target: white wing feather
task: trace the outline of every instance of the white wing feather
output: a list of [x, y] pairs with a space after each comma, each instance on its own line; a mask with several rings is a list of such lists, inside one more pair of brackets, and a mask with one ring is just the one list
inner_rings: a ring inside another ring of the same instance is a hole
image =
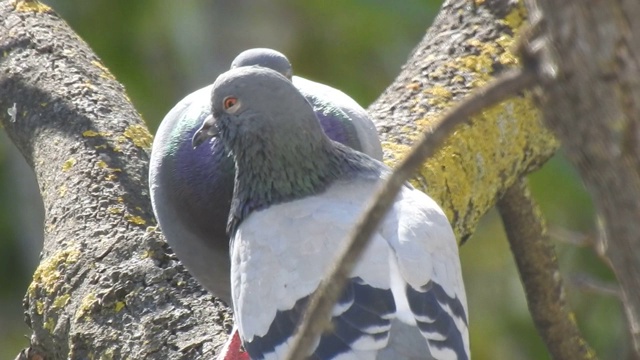
[[[276, 205], [253, 213], [239, 226], [232, 243], [232, 294], [237, 325], [245, 342], [267, 335], [277, 313], [291, 309], [297, 301], [313, 293], [337, 254], [380, 182], [339, 181], [319, 195]], [[393, 287], [398, 319], [415, 326], [403, 288], [407, 285], [419, 290], [431, 282], [439, 284], [448, 296], [459, 299], [467, 315], [466, 297], [462, 281], [456, 241], [446, 217], [434, 201], [422, 192], [405, 186], [396, 199], [395, 204], [383, 221], [352, 275], [361, 279], [364, 283], [379, 289], [389, 289]], [[387, 345], [387, 340], [358, 343], [364, 352], [341, 353], [339, 358], [375, 358], [376, 352]], [[467, 318], [455, 322], [461, 333], [465, 348], [464, 352], [468, 354]], [[445, 351], [431, 348], [432, 353], [439, 359], [456, 359]], [[284, 353], [286, 345], [277, 347], [275, 352], [264, 354], [266, 358], [277, 358]], [[453, 310], [445, 304], [440, 305], [454, 318]], [[333, 313], [344, 311], [338, 305]]]

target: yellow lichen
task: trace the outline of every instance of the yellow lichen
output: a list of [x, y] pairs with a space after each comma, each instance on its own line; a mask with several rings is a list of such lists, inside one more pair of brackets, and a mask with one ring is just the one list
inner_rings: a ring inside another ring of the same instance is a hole
[[120, 214], [124, 212], [124, 210], [120, 208], [116, 207], [109, 207], [107, 210], [108, 213], [113, 214]]
[[428, 100], [429, 105], [433, 106], [437, 106], [443, 108], [449, 104], [453, 96], [450, 90], [442, 86], [434, 86], [423, 91], [426, 94], [431, 95]]
[[60, 186], [58, 190], [59, 191], [59, 195], [60, 197], [64, 197], [66, 194], [68, 190], [67, 186], [64, 184]]
[[108, 181], [113, 181], [117, 180], [117, 175], [115, 173], [111, 173], [109, 174], [104, 178]]
[[137, 225], [146, 225], [146, 222], [142, 217], [134, 215], [128, 214], [125, 217], [126, 220], [131, 223]]
[[520, 30], [524, 22], [527, 17], [527, 12], [523, 1], [519, 1], [519, 2], [514, 8], [514, 9], [507, 14], [504, 19], [504, 23], [508, 26], [513, 30]]
[[99, 167], [105, 169], [103, 168], [108, 168], [108, 165], [102, 160], [100, 160], [95, 164]]
[[[514, 154], [524, 160], [527, 153], [540, 154], [551, 153], [558, 145], [555, 139], [540, 123], [537, 110], [533, 105], [529, 95], [506, 101], [473, 117], [470, 125], [460, 126], [435, 155], [422, 166], [417, 177], [422, 184], [428, 184], [427, 190], [442, 206], [449, 217], [457, 226], [456, 231], [458, 235], [464, 230], [461, 224], [475, 224], [483, 211], [492, 205], [493, 195], [502, 187], [514, 181], [505, 177], [504, 170], [514, 166]], [[507, 66], [517, 66], [518, 60], [511, 51], [514, 44], [514, 36], [504, 34], [496, 39], [484, 42], [476, 38], [468, 40], [465, 44], [477, 50], [472, 54], [453, 59], [432, 71], [429, 75], [434, 78], [451, 77], [451, 84], [463, 84], [469, 87], [481, 87], [494, 77], [494, 64], [498, 62]], [[449, 106], [452, 98], [451, 93], [446, 87], [436, 86], [422, 91], [428, 95], [427, 102], [431, 107], [442, 108]], [[526, 10], [521, 3], [504, 18], [504, 22], [517, 36], [526, 18]], [[391, 162], [403, 156], [410, 148], [405, 145], [383, 143], [383, 148], [392, 154]], [[425, 129], [434, 124], [437, 115], [432, 111], [413, 123], [419, 129]], [[418, 137], [418, 131], [406, 127], [399, 130], [403, 139], [411, 141]], [[424, 106], [416, 103], [412, 110], [418, 115], [425, 112]], [[466, 216], [465, 221], [459, 221], [455, 216]]]
[[96, 91], [97, 91], [96, 85], [95, 87], [91, 82], [87, 81], [87, 82], [83, 84], [84, 87], [91, 90]]
[[91, 62], [94, 66], [98, 67], [102, 72], [100, 76], [107, 79], [114, 80], [115, 80], [115, 77], [112, 75], [107, 67], [99, 61], [97, 60], [95, 60]]
[[117, 313], [121, 311], [125, 306], [126, 305], [125, 302], [121, 301], [117, 301], [115, 304], [115, 312]]
[[112, 349], [107, 349], [105, 352], [100, 354], [99, 360], [113, 360], [115, 357], [114, 350]]
[[53, 332], [55, 328], [55, 322], [52, 317], [48, 317], [45, 321], [43, 326], [45, 330], [50, 331], [48, 332]]
[[150, 148], [153, 140], [152, 135], [148, 132], [147, 128], [141, 125], [133, 125], [124, 130], [124, 136], [132, 141], [136, 146], [147, 149]]
[[36, 303], [36, 312], [38, 315], [42, 315], [44, 312], [44, 307], [45, 305], [43, 301], [41, 300], [37, 300]]
[[107, 133], [99, 132], [92, 130], [87, 130], [82, 133], [82, 135], [85, 137], [92, 137], [105, 136], [110, 135]]
[[97, 301], [97, 296], [93, 293], [88, 293], [82, 300], [76, 312], [75, 317], [76, 320], [80, 320], [81, 318], [85, 318], [89, 316], [94, 305]]
[[390, 156], [384, 156], [383, 160], [385, 164], [391, 167], [395, 166], [396, 161], [401, 158], [410, 150], [410, 146], [402, 144], [386, 141], [382, 141], [381, 145], [385, 154], [390, 154]]
[[[504, 183], [512, 183], [514, 179], [505, 179], [504, 169], [509, 168], [514, 160], [514, 154], [519, 154], [524, 159], [525, 155], [523, 149], [527, 148], [527, 152], [542, 154], [558, 146], [555, 139], [544, 127], [538, 118], [536, 109], [529, 95], [509, 100], [486, 110], [472, 118], [471, 125], [460, 126], [446, 141], [444, 145], [419, 169], [419, 176], [423, 178], [428, 186], [426, 190], [445, 210], [448, 217], [456, 223], [455, 214], [466, 214], [470, 208], [471, 213], [466, 215], [469, 223], [475, 223], [482, 215], [481, 211], [491, 206], [493, 200], [493, 196]], [[417, 125], [421, 128], [429, 127], [429, 121], [417, 120]], [[459, 237], [461, 228], [456, 228], [456, 232]], [[536, 134], [536, 140], [531, 139], [531, 134]], [[398, 149], [394, 149], [396, 156], [400, 155]]]
[[76, 163], [78, 161], [74, 158], [70, 158], [64, 162], [62, 166], [62, 171], [65, 172], [69, 171]]
[[44, 12], [48, 12], [52, 11], [51, 8], [35, 0], [15, 0], [13, 3], [16, 11], [23, 12], [37, 12], [39, 13]]
[[61, 308], [65, 306], [67, 306], [66, 305], [70, 299], [70, 295], [69, 294], [65, 294], [55, 298], [54, 302], [53, 300], [52, 308]]
[[29, 293], [33, 298], [35, 295], [35, 291], [39, 288], [44, 290], [48, 295], [59, 289], [62, 285], [60, 281], [59, 281], [62, 275], [61, 272], [63, 270], [68, 266], [78, 261], [80, 253], [77, 249], [67, 249], [57, 253], [42, 261], [34, 273], [32, 281], [29, 287]]

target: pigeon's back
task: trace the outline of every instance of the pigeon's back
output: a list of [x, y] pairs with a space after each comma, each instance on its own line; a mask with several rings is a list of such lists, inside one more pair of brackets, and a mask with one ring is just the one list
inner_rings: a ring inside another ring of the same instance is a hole
[[[438, 206], [425, 194], [406, 185], [400, 192], [393, 207], [383, 221], [350, 278], [347, 286], [333, 312], [332, 331], [323, 335], [311, 358], [320, 359], [469, 359], [466, 297], [462, 281], [456, 241], [448, 221]], [[247, 349], [254, 359], [282, 359], [288, 350], [294, 330], [310, 296], [316, 289], [380, 182], [368, 178], [346, 181], [337, 181], [321, 194], [272, 206], [253, 213], [237, 229], [232, 247], [232, 293], [237, 324]]]

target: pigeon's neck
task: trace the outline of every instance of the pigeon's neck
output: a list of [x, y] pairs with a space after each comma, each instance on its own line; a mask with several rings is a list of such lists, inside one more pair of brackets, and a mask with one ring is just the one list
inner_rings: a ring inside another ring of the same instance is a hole
[[336, 179], [344, 173], [344, 158], [341, 153], [336, 151], [330, 139], [324, 138], [315, 145], [309, 144], [297, 147], [290, 143], [282, 142], [268, 146], [264, 146], [258, 142], [248, 146], [244, 146], [242, 152], [234, 154], [236, 165], [236, 173], [234, 193], [228, 227], [228, 231], [231, 235], [243, 219], [247, 217], [251, 212], [266, 208], [273, 205], [298, 199], [317, 194], [323, 191]]
[[226, 238], [226, 224], [233, 190], [234, 172], [234, 163], [220, 142], [215, 139], [194, 149], [191, 143], [191, 139], [197, 128], [196, 126], [177, 133], [170, 147], [166, 165], [167, 169], [163, 174], [164, 181], [168, 185], [166, 195], [177, 210], [177, 215], [183, 223], [187, 223], [192, 231], [201, 236], [216, 238]]

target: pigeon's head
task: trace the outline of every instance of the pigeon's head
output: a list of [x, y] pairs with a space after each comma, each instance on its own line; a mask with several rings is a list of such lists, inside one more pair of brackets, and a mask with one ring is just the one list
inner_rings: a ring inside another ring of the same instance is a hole
[[274, 155], [276, 151], [292, 152], [316, 145], [321, 145], [329, 140], [324, 134], [310, 104], [291, 82], [279, 73], [271, 69], [257, 66], [249, 66], [232, 69], [220, 75], [213, 84], [212, 95], [212, 114], [204, 122], [200, 129], [194, 134], [193, 143], [194, 148], [213, 136], [219, 138], [226, 148], [236, 155], [241, 152], [260, 151]]
[[290, 80], [292, 77], [292, 67], [289, 61], [285, 55], [275, 50], [267, 48], [254, 48], [252, 49], [246, 50], [239, 54], [233, 61], [231, 65], [231, 69], [247, 66], [259, 66], [269, 68], [278, 72]]

